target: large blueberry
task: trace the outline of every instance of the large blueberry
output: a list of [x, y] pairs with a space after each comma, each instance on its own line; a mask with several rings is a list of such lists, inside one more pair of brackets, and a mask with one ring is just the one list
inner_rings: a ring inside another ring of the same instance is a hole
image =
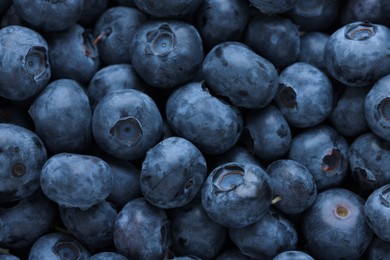
[[171, 18], [184, 17], [190, 14], [196, 10], [199, 6], [203, 0], [177, 0], [173, 1], [169, 0], [161, 0], [157, 1], [153, 0], [133, 0], [134, 4], [143, 12], [152, 16], [162, 18]]
[[275, 14], [282, 13], [286, 12], [291, 9], [296, 5], [297, 0], [249, 0], [249, 2], [263, 13], [268, 14]]
[[131, 89], [123, 89], [107, 94], [97, 105], [93, 113], [92, 126], [93, 133], [95, 140], [101, 149], [113, 156], [125, 160], [133, 160], [142, 157], [146, 152], [150, 148], [156, 144], [160, 138], [162, 131], [162, 117], [154, 101], [147, 95], [137, 90]]
[[216, 46], [208, 53], [203, 62], [203, 74], [206, 82], [214, 92], [219, 96], [227, 97], [234, 106], [254, 109], [264, 107], [270, 103], [278, 91], [278, 74], [272, 63], [258, 55], [242, 43], [236, 42], [224, 42]]
[[51, 74], [51, 67], [49, 63], [48, 52], [48, 45], [45, 39], [38, 33], [28, 28], [15, 25], [13, 26], [8, 26], [0, 30], [0, 58], [2, 61], [0, 64], [0, 96], [13, 100], [24, 100], [33, 96], [43, 89], [49, 81]]

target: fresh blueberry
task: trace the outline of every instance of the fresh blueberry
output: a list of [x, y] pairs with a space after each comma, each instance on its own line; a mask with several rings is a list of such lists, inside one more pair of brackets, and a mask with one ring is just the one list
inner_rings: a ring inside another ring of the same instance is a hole
[[94, 31], [95, 39], [94, 44], [97, 44], [100, 60], [104, 63], [110, 65], [124, 63], [130, 63], [130, 60], [132, 49], [129, 48], [130, 41], [131, 42], [135, 32], [139, 26], [147, 21], [147, 17], [137, 9], [130, 7], [118, 6], [106, 9], [96, 22], [94, 26]]
[[241, 253], [241, 251], [236, 248], [228, 248], [230, 249], [226, 249], [225, 251], [218, 255], [218, 257], [214, 259], [216, 260], [248, 260], [252, 259], [248, 257]]
[[101, 159], [95, 156], [66, 153], [60, 153], [49, 158], [43, 166], [40, 178], [41, 187], [46, 196], [60, 205], [64, 207], [74, 207], [82, 209], [86, 209], [105, 200], [112, 190], [112, 175], [109, 167], [107, 163]]
[[117, 252], [124, 255], [130, 259], [140, 259], [161, 260], [171, 245], [170, 229], [169, 224], [165, 211], [150, 204], [143, 198], [138, 198], [127, 203], [123, 209], [119, 213], [116, 220], [113, 231], [114, 233], [114, 241]]
[[202, 1], [203, 0], [175, 0], [177, 1], [165, 0], [156, 1], [154, 0], [133, 0], [134, 3], [142, 12], [158, 18], [173, 18], [184, 17], [194, 12], [198, 8]]
[[46, 147], [49, 151], [54, 153], [63, 152], [79, 152], [86, 148], [92, 140], [92, 114], [87, 94], [79, 83], [73, 80], [65, 79], [52, 81], [35, 99], [29, 110], [29, 113], [34, 122], [35, 127], [35, 131], [42, 139]]
[[91, 28], [99, 17], [107, 8], [109, 1], [110, 0], [84, 0], [84, 3], [82, 12], [78, 20], [77, 19], [77, 23], [86, 28]]
[[271, 15], [273, 14], [284, 13], [293, 8], [296, 4], [297, 0], [249, 0], [249, 2], [263, 13], [266, 14]]
[[387, 58], [390, 56], [390, 29], [384, 25], [374, 24], [367, 22], [355, 22], [344, 26], [335, 31], [330, 37], [326, 45], [324, 55], [325, 62], [328, 72], [337, 80], [348, 86], [355, 87], [359, 87], [368, 86], [374, 83], [382, 77], [390, 73], [390, 59]]
[[0, 163], [1, 167], [0, 176], [1, 181], [0, 190], [0, 202], [8, 202], [20, 200], [28, 197], [34, 193], [39, 187], [39, 177], [42, 168], [47, 159], [47, 154], [43, 143], [37, 135], [29, 130], [13, 124], [1, 123], [0, 126], [0, 134], [1, 138], [0, 143]]
[[274, 257], [272, 260], [315, 260], [311, 256], [304, 252], [300, 251], [287, 251], [283, 252]]
[[162, 131], [162, 117], [154, 101], [147, 95], [137, 90], [131, 89], [123, 89], [107, 94], [97, 105], [94, 111], [92, 121], [92, 130], [96, 142], [102, 150], [115, 157], [125, 160], [132, 160], [137, 159], [145, 155], [146, 151], [157, 143], [160, 138]]
[[300, 55], [297, 61], [308, 63], [316, 67], [327, 74], [324, 59], [324, 53], [326, 44], [330, 36], [327, 34], [320, 32], [309, 32], [300, 36]]
[[388, 25], [388, 14], [382, 6], [381, 0], [372, 0], [368, 1], [362, 0], [347, 0], [340, 14], [340, 18], [341, 24], [346, 25], [346, 24], [358, 21], [368, 21], [372, 23], [376, 23], [386, 25]]
[[91, 256], [88, 260], [127, 260], [129, 259], [120, 254], [113, 252], [102, 252], [95, 254]]
[[376, 260], [380, 259], [384, 260], [386, 259], [390, 259], [390, 242], [386, 242], [375, 236], [372, 241], [368, 249], [367, 250], [367, 259], [370, 260]]
[[134, 35], [131, 45], [132, 54], [131, 55], [131, 62], [134, 68], [144, 81], [153, 87], [164, 88], [170, 88], [178, 86], [188, 82], [193, 78], [200, 68], [203, 60], [203, 47], [201, 38], [195, 27], [190, 24], [179, 21], [168, 21], [154, 20], [145, 23], [138, 28]]
[[0, 96], [13, 100], [25, 100], [32, 97], [44, 88], [47, 84], [51, 76], [51, 68], [48, 57], [48, 45], [45, 39], [38, 33], [28, 28], [16, 25], [12, 26], [8, 26], [0, 30], [0, 58], [2, 61], [0, 65]]
[[319, 193], [314, 203], [306, 213], [302, 222], [302, 229], [307, 247], [313, 256], [320, 259], [358, 259], [365, 251], [368, 247], [373, 236], [373, 232], [367, 224], [365, 220], [364, 211], [364, 200], [356, 194], [348, 190], [339, 188], [333, 188]]
[[211, 95], [204, 83], [196, 82], [187, 84], [174, 91], [170, 96], [166, 105], [166, 113], [167, 121], [171, 129], [180, 136], [190, 141], [194, 144], [203, 152], [211, 154], [220, 154], [226, 152], [235, 145], [242, 131], [243, 122], [240, 111], [236, 108]]
[[224, 42], [216, 46], [208, 53], [203, 62], [203, 73], [205, 81], [210, 88], [216, 95], [225, 97], [229, 99], [234, 106], [248, 108], [252, 109], [264, 107], [270, 103], [278, 91], [278, 73], [272, 63], [258, 55], [242, 43], [236, 42]]
[[206, 180], [201, 191], [202, 204], [206, 213], [211, 219], [220, 224], [227, 227], [241, 228], [249, 225], [261, 219], [267, 212], [271, 203], [272, 197], [272, 189], [270, 185], [270, 180], [266, 172], [261, 168], [252, 164], [241, 164], [232, 162], [221, 165], [213, 170], [209, 175]]
[[207, 168], [205, 159], [202, 154], [195, 145], [183, 138], [179, 137], [170, 137], [162, 141], [148, 151], [143, 161], [140, 180], [141, 188], [144, 196], [149, 202], [158, 207], [163, 208], [171, 208], [184, 206], [192, 200], [201, 188], [207, 174]]
[[321, 123], [331, 114], [333, 103], [333, 90], [331, 82], [328, 78], [322, 71], [310, 64], [301, 62], [297, 62], [284, 69], [279, 76], [279, 89], [275, 98], [277, 105], [291, 126], [303, 128], [306, 127], [312, 127]]

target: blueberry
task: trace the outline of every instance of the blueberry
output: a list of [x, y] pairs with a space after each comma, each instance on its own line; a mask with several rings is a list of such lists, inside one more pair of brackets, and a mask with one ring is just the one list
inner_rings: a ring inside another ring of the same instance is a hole
[[112, 187], [112, 175], [109, 167], [106, 162], [99, 158], [94, 156], [66, 153], [60, 153], [49, 158], [43, 166], [40, 178], [41, 187], [46, 196], [60, 205], [66, 207], [74, 207], [82, 209], [87, 209], [92, 206], [101, 202], [110, 194]]
[[330, 36], [327, 34], [320, 32], [309, 32], [300, 36], [300, 55], [297, 61], [308, 63], [316, 67], [325, 73], [327, 73], [325, 64], [324, 59], [324, 53], [326, 44]]
[[93, 255], [89, 258], [87, 259], [90, 260], [127, 260], [129, 259], [120, 254], [113, 252], [101, 252]]
[[29, 110], [29, 113], [34, 122], [36, 132], [42, 139], [48, 150], [54, 153], [63, 152], [79, 152], [86, 148], [92, 140], [92, 131], [91, 127], [92, 121], [92, 113], [87, 95], [81, 85], [77, 81], [66, 79], [59, 79], [61, 80], [52, 81], [35, 99]]
[[340, 20], [343, 25], [357, 21], [368, 21], [372, 23], [376, 23], [386, 25], [388, 25], [388, 14], [382, 6], [381, 0], [373, 0], [369, 1], [359, 0], [348, 0], [344, 6], [340, 15]]
[[203, 59], [203, 50], [201, 37], [196, 29], [190, 24], [179, 21], [168, 21], [154, 20], [145, 23], [138, 28], [135, 33], [130, 47], [132, 51], [131, 58], [131, 62], [134, 68], [144, 81], [153, 87], [164, 88], [173, 88], [188, 82], [193, 78], [201, 66]]
[[134, 3], [142, 12], [158, 18], [175, 18], [184, 17], [190, 14], [196, 10], [199, 6], [203, 0], [178, 0], [174, 1], [168, 0], [162, 0], [158, 1], [150, 0], [133, 0]]
[[19, 126], [5, 123], [0, 123], [0, 134], [1, 138], [0, 145], [0, 163], [1, 167], [0, 176], [1, 181], [0, 190], [0, 202], [8, 202], [20, 200], [28, 197], [34, 193], [39, 187], [39, 176], [42, 168], [47, 158], [47, 153], [42, 141], [34, 132]]
[[13, 100], [25, 100], [33, 96], [43, 89], [47, 84], [51, 76], [51, 68], [48, 57], [48, 45], [45, 39], [38, 33], [28, 28], [16, 25], [14, 26], [8, 26], [0, 30], [0, 58], [2, 61], [0, 65], [0, 96]]
[[184, 206], [192, 200], [201, 188], [207, 174], [207, 168], [205, 159], [202, 154], [195, 145], [185, 139], [178, 137], [170, 137], [162, 141], [155, 146], [149, 149], [144, 160], [143, 159], [140, 181], [142, 191], [145, 198], [154, 205], [161, 208], [171, 208]]
[[131, 89], [125, 89], [112, 92], [106, 95], [97, 105], [94, 111], [92, 121], [92, 129], [95, 140], [101, 149], [113, 156], [125, 160], [132, 160], [137, 159], [145, 155], [146, 151], [157, 143], [160, 138], [162, 131], [162, 117], [154, 101], [147, 95], [137, 90]]
[[210, 173], [205, 182], [201, 191], [202, 204], [206, 213], [211, 219], [220, 224], [227, 227], [241, 228], [249, 225], [261, 219], [266, 213], [271, 203], [272, 197], [272, 189], [270, 185], [270, 180], [266, 172], [261, 168], [252, 164], [226, 163], [216, 168]]
[[369, 260], [386, 259], [390, 259], [390, 242], [387, 242], [382, 240], [378, 237], [375, 236], [372, 241], [368, 249], [367, 250], [367, 259]]
[[337, 80], [351, 87], [359, 87], [368, 86], [374, 83], [382, 77], [390, 73], [390, 61], [388, 57], [390, 54], [390, 29], [385, 26], [377, 24], [373, 24], [368, 22], [355, 22], [344, 26], [335, 31], [330, 37], [326, 45], [324, 55], [325, 62], [328, 72]]
[[78, 20], [77, 19], [77, 23], [84, 27], [91, 28], [95, 23], [98, 18], [107, 8], [109, 1], [110, 0], [84, 0], [84, 2], [82, 12]]
[[313, 256], [322, 259], [356, 259], [363, 254], [369, 245], [373, 236], [373, 232], [366, 223], [364, 213], [364, 200], [356, 194], [348, 190], [339, 188], [333, 188], [319, 193], [313, 205], [306, 213], [302, 222], [303, 228], [303, 234], [308, 248]]
[[130, 259], [140, 259], [161, 260], [166, 253], [171, 244], [169, 221], [168, 220], [165, 211], [150, 204], [143, 198], [138, 198], [127, 203], [123, 209], [119, 213], [114, 226], [114, 241], [117, 252], [124, 255]]
[[312, 127], [321, 123], [329, 116], [332, 111], [333, 99], [333, 90], [331, 82], [328, 78], [322, 71], [310, 64], [301, 62], [297, 62], [287, 67], [280, 73], [279, 80], [279, 89], [275, 98], [277, 105], [291, 126], [303, 128], [306, 127]]
[[112, 7], [104, 11], [104, 12], [95, 23], [94, 28], [95, 39], [94, 44], [97, 44], [100, 60], [104, 63], [110, 65], [124, 63], [130, 63], [130, 57], [132, 49], [129, 48], [129, 42], [131, 42], [135, 32], [139, 26], [147, 21], [147, 17], [137, 9], [130, 7], [118, 6], [116, 7]]
[[220, 154], [226, 152], [236, 144], [241, 133], [243, 124], [241, 114], [239, 110], [232, 106], [211, 95], [204, 83], [194, 82], [185, 85], [179, 88], [172, 93], [169, 98], [166, 105], [166, 113], [167, 121], [171, 129], [180, 136], [190, 141], [194, 144], [203, 152], [211, 154]]
[[13, 255], [6, 253], [0, 253], [0, 259], [5, 260], [20, 260], [20, 258], [14, 255]]
[[297, 1], [298, 0], [249, 0], [249, 2], [263, 13], [266, 14], [275, 14], [282, 13], [286, 12], [291, 9], [296, 5]]
[[272, 260], [315, 260], [311, 256], [304, 252], [300, 251], [287, 251], [283, 252], [274, 257]]
[[254, 109], [264, 107], [270, 103], [278, 91], [278, 74], [274, 66], [267, 60], [256, 54], [245, 45], [237, 42], [224, 42], [214, 47], [206, 56], [203, 63], [203, 73], [205, 81], [210, 88], [219, 96], [227, 97], [234, 106]]

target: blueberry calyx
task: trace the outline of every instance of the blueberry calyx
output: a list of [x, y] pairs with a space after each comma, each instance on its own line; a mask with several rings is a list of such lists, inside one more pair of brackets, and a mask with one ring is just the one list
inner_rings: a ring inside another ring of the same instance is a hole
[[385, 185], [381, 190], [380, 194], [379, 195], [381, 204], [388, 208], [390, 208], [390, 185]]
[[60, 259], [65, 259], [63, 260], [70, 259], [79, 259], [81, 255], [80, 249], [76, 244], [71, 241], [62, 241], [56, 243], [53, 249], [54, 253], [60, 257]]
[[145, 53], [149, 55], [163, 56], [167, 56], [173, 49], [175, 46], [176, 42], [176, 38], [175, 34], [171, 28], [168, 24], [163, 24], [156, 30], [151, 31], [146, 34], [147, 42], [147, 44], [145, 48]]
[[17, 163], [12, 166], [12, 172], [13, 176], [17, 177], [21, 177], [25, 175], [26, 171], [25, 165], [21, 163]]
[[97, 49], [92, 36], [91, 34], [87, 32], [83, 32], [82, 35], [83, 41], [82, 45], [84, 49], [85, 56], [89, 57], [89, 58], [93, 59], [98, 57], [97, 53]]
[[138, 142], [141, 138], [143, 134], [141, 123], [136, 118], [132, 117], [127, 117], [127, 118], [117, 121], [114, 126], [110, 129], [110, 133], [117, 138], [122, 142], [127, 144], [128, 145], [132, 145]]
[[46, 73], [47, 71], [48, 66], [49, 68], [48, 59], [46, 53], [47, 52], [45, 48], [37, 46], [35, 46], [30, 49], [25, 57], [25, 69], [27, 73], [33, 75], [35, 80], [37, 81], [43, 78], [47, 78], [48, 74]]
[[296, 93], [294, 89], [291, 87], [284, 84], [280, 84], [280, 88], [279, 97], [282, 105], [287, 108], [290, 109], [296, 109], [297, 107], [296, 97]]
[[218, 169], [213, 179], [214, 188], [215, 187], [221, 191], [230, 191], [236, 189], [236, 188], [244, 183], [243, 174], [244, 176], [244, 169], [237, 165], [231, 164], [226, 166], [219, 169]]
[[377, 26], [368, 22], [364, 22], [360, 23], [356, 23], [347, 25], [345, 31], [345, 37], [348, 39], [358, 41], [363, 41], [368, 39], [372, 37], [376, 34], [377, 28]]
[[338, 218], [343, 219], [347, 218], [350, 214], [350, 212], [346, 206], [340, 205], [341, 206], [337, 206], [335, 210], [335, 214]]
[[340, 166], [342, 158], [342, 155], [339, 149], [334, 148], [330, 148], [332, 149], [329, 149], [325, 156], [323, 157], [322, 162], [323, 162], [321, 167], [323, 172], [331, 173], [337, 170]]

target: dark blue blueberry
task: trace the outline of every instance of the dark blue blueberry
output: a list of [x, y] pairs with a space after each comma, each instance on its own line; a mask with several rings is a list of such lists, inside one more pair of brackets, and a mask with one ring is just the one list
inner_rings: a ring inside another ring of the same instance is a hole
[[219, 253], [218, 257], [214, 259], [217, 260], [250, 260], [252, 259], [248, 257], [241, 253], [241, 251], [236, 248], [231, 248], [227, 249], [220, 254]]
[[202, 203], [206, 213], [211, 219], [220, 224], [227, 227], [241, 228], [249, 225], [261, 219], [267, 212], [271, 203], [272, 197], [272, 189], [270, 185], [270, 180], [266, 172], [258, 166], [251, 164], [227, 163], [216, 168], [210, 173], [205, 182], [201, 191]]
[[49, 151], [54, 153], [63, 152], [79, 152], [86, 148], [92, 140], [92, 114], [87, 94], [79, 83], [73, 80], [65, 79], [61, 79], [52, 82], [36, 97], [29, 110], [29, 113], [34, 122], [35, 127], [35, 131], [42, 139]]
[[249, 19], [249, 10], [247, 1], [235, 0], [203, 0], [201, 5], [197, 13], [197, 27], [204, 43], [207, 47], [211, 48], [220, 43], [228, 41], [239, 41], [243, 34]]
[[49, 158], [44, 165], [40, 177], [41, 187], [46, 196], [60, 205], [66, 207], [74, 207], [82, 209], [86, 209], [105, 200], [110, 193], [112, 189], [113, 178], [107, 163], [101, 159], [95, 156], [66, 153], [60, 153]]
[[274, 257], [272, 260], [315, 260], [311, 256], [304, 252], [300, 251], [287, 251], [283, 252]]
[[75, 80], [82, 84], [86, 84], [98, 70], [99, 62], [99, 58], [97, 46], [93, 42], [93, 38], [88, 30], [77, 24], [64, 31], [48, 34], [46, 37], [49, 48], [49, 59], [52, 71], [53, 78], [58, 79], [66, 78]]
[[91, 248], [96, 249], [108, 248], [113, 245], [113, 228], [117, 215], [116, 209], [108, 201], [104, 201], [95, 205], [94, 205], [87, 209], [83, 210], [76, 208], [67, 208], [61, 207], [59, 209], [62, 222], [65, 226], [77, 239]]
[[179, 21], [168, 21], [154, 20], [145, 23], [138, 28], [134, 35], [131, 45], [131, 62], [134, 68], [144, 81], [153, 87], [164, 88], [169, 88], [176, 87], [189, 81], [193, 78], [200, 68], [203, 60], [203, 49], [201, 37], [196, 29], [190, 24]]
[[324, 55], [325, 62], [328, 72], [337, 80], [351, 87], [359, 87], [368, 86], [374, 83], [382, 77], [390, 73], [390, 59], [387, 58], [390, 56], [390, 29], [385, 26], [377, 24], [373, 24], [368, 22], [355, 22], [344, 26], [335, 31], [330, 37], [326, 45]]
[[29, 246], [42, 235], [49, 231], [52, 225], [56, 212], [56, 208], [55, 204], [45, 197], [40, 190], [39, 190], [29, 197], [19, 201], [14, 205], [9, 206], [0, 204], [0, 218], [1, 222], [0, 227], [0, 246], [9, 249], [20, 249]]
[[203, 63], [203, 72], [204, 78], [207, 84], [213, 91], [216, 95], [225, 97], [229, 99], [234, 106], [241, 107], [253, 109], [264, 107], [270, 103], [278, 91], [278, 73], [272, 63], [258, 55], [242, 43], [236, 42], [224, 42], [214, 47], [206, 56]]
[[390, 142], [384, 140], [371, 133], [367, 133], [360, 136], [354, 140], [350, 147], [348, 156], [350, 168], [352, 173], [352, 177], [357, 181], [359, 186], [362, 191], [371, 191], [380, 187], [390, 182], [390, 173], [388, 169], [388, 163], [390, 159]]
[[242, 131], [243, 123], [240, 111], [236, 108], [211, 95], [206, 87], [204, 83], [189, 83], [174, 91], [169, 98], [166, 105], [166, 113], [167, 121], [172, 130], [180, 136], [192, 142], [203, 152], [211, 154], [220, 154], [226, 152], [235, 145]]
[[48, 57], [48, 44], [42, 36], [36, 32], [28, 28], [16, 25], [14, 26], [8, 26], [0, 30], [0, 58], [2, 61], [0, 65], [0, 96], [13, 100], [25, 100], [35, 95], [45, 87], [49, 81], [51, 74], [51, 68]]
[[164, 18], [173, 18], [184, 17], [194, 12], [198, 8], [202, 1], [203, 0], [177, 0], [173, 1], [169, 0], [161, 0], [157, 1], [153, 0], [133, 0], [134, 4], [144, 13], [148, 14], [155, 17]]
[[93, 27], [96, 21], [99, 17], [107, 8], [109, 1], [110, 0], [84, 0], [84, 3], [82, 12], [77, 22], [79, 24], [86, 28], [90, 28]]
[[114, 226], [114, 241], [117, 252], [124, 255], [130, 259], [136, 259], [161, 260], [167, 252], [172, 243], [170, 235], [170, 226], [165, 211], [150, 204], [143, 198], [138, 198], [127, 203], [123, 209], [119, 213]]
[[304, 34], [300, 36], [300, 55], [297, 61], [308, 63], [316, 67], [326, 73], [326, 68], [324, 60], [324, 53], [326, 44], [330, 36], [324, 33], [320, 32], [310, 32]]
[[380, 259], [384, 260], [386, 259], [390, 259], [390, 242], [386, 242], [375, 236], [372, 241], [368, 249], [367, 250], [367, 259], [370, 260], [376, 260]]
[[205, 212], [200, 202], [197, 200], [192, 202], [184, 207], [174, 209], [169, 211], [169, 215], [171, 223], [171, 232], [173, 245], [172, 245], [171, 250], [178, 255], [193, 255], [203, 259], [214, 259], [223, 247], [227, 237], [227, 229], [211, 220]]
[[368, 1], [364, 0], [347, 0], [340, 14], [339, 18], [342, 25], [346, 25], [346, 24], [358, 21], [367, 21], [372, 23], [376, 23], [386, 25], [388, 25], [388, 14], [382, 6], [381, 0], [372, 0]]
[[385, 140], [390, 141], [390, 84], [390, 75], [389, 75], [382, 78], [374, 84], [374, 85], [370, 90], [367, 95], [364, 102], [364, 109], [365, 117], [369, 126], [374, 133]]
[[291, 9], [296, 5], [297, 1], [298, 0], [249, 0], [249, 2], [263, 13], [266, 14], [275, 14], [282, 13], [286, 12]]
[[205, 159], [202, 154], [195, 145], [185, 139], [178, 137], [170, 137], [162, 141], [155, 146], [149, 149], [143, 162], [142, 166], [140, 182], [142, 191], [145, 198], [154, 205], [161, 208], [172, 208], [184, 206], [192, 200], [201, 188], [206, 177], [207, 173], [207, 168]]
[[96, 22], [94, 26], [94, 31], [95, 39], [94, 44], [97, 44], [100, 60], [106, 64], [110, 64], [130, 63], [131, 53], [133, 50], [129, 47], [135, 32], [139, 26], [147, 21], [147, 17], [137, 9], [131, 7], [117, 6], [105, 10]]
[[91, 108], [94, 109], [99, 101], [107, 94], [116, 90], [129, 89], [136, 89], [145, 92], [144, 87], [142, 82], [130, 64], [115, 64], [103, 68], [96, 72], [90, 81], [87, 91], [88, 96], [91, 104]]
[[0, 164], [1, 168], [0, 175], [1, 182], [0, 189], [0, 202], [5, 202], [16, 201], [31, 196], [39, 187], [39, 176], [42, 168], [47, 158], [46, 150], [40, 138], [33, 132], [29, 130], [13, 124], [1, 123], [0, 126]]
[[347, 175], [348, 169], [348, 153], [349, 145], [343, 136], [341, 135], [329, 126], [323, 125], [317, 127], [308, 129], [302, 132], [293, 138], [292, 143], [288, 158], [304, 164], [313, 176], [315, 180], [318, 190], [322, 190], [340, 185]]
[[364, 101], [370, 89], [364, 87], [360, 88], [356, 88], [346, 87], [341, 93], [337, 100], [332, 112], [329, 118], [335, 130], [347, 137], [357, 136], [366, 132], [370, 130], [366, 120], [364, 110]]
[[83, 260], [87, 260], [91, 256], [91, 252], [73, 237], [67, 234], [59, 233], [55, 232], [46, 234], [37, 239], [31, 248], [28, 258], [30, 260], [47, 260], [45, 259], [56, 260], [72, 259]]
[[91, 256], [88, 260], [127, 260], [129, 259], [120, 254], [113, 252], [102, 252], [95, 254]]
[[242, 137], [248, 148], [251, 152], [259, 158], [265, 160], [274, 160], [279, 158], [289, 151], [292, 139], [290, 128], [286, 120], [280, 110], [272, 105], [270, 105], [264, 108], [256, 110], [251, 110], [246, 113], [245, 119], [245, 123]]
[[272, 162], [267, 168], [267, 172], [270, 178], [270, 183], [273, 190], [274, 197], [273, 202], [274, 207], [287, 214], [297, 214], [302, 212], [309, 208], [313, 204], [317, 194], [317, 187], [314, 178], [308, 169], [301, 163], [291, 160], [278, 160]]
[[294, 63], [299, 58], [300, 52], [300, 40], [298, 28], [289, 19], [276, 16], [268, 16], [260, 14], [253, 17], [249, 23], [246, 30], [244, 40], [245, 43], [261, 56], [268, 60], [278, 68], [283, 68]]
[[14, 0], [13, 2], [16, 10], [19, 15], [26, 21], [33, 26], [45, 31], [49, 32], [60, 31], [67, 29], [74, 25], [81, 15], [83, 9], [84, 1], [91, 1], [89, 0], [53, 0], [49, 1], [33, 0]]
[[285, 116], [290, 125], [301, 128], [306, 127], [311, 127], [319, 124], [325, 120], [330, 114], [332, 112], [333, 100], [333, 90], [331, 82], [322, 71], [310, 64], [301, 62], [297, 62], [284, 69], [279, 76], [279, 90], [275, 98], [277, 104], [280, 110]]
[[13, 255], [6, 253], [0, 253], [0, 259], [3, 260], [20, 260], [20, 258], [14, 255]]
[[92, 126], [93, 133], [96, 142], [102, 150], [117, 158], [125, 160], [132, 160], [137, 159], [145, 155], [146, 151], [157, 143], [160, 138], [162, 131], [162, 117], [154, 101], [147, 95], [137, 90], [131, 89], [123, 89], [107, 94], [97, 105], [93, 113]]
[[280, 253], [287, 250], [295, 250], [297, 245], [298, 239], [296, 230], [292, 223], [286, 218], [272, 210], [267, 212], [261, 219], [251, 225], [241, 228], [230, 228], [229, 233], [230, 237], [234, 243], [240, 250], [244, 254], [252, 258], [259, 259], [270, 259]]
[[364, 206], [364, 213], [366, 217], [367, 222], [370, 227], [379, 238], [387, 242], [390, 242], [390, 231], [388, 228], [388, 224], [390, 221], [390, 184], [385, 184], [387, 185], [382, 186], [371, 193], [367, 199]]
[[334, 188], [319, 193], [313, 205], [306, 213], [302, 222], [304, 239], [308, 249], [313, 257], [321, 259], [358, 259], [367, 249], [373, 236], [373, 232], [367, 224], [365, 220], [364, 211], [364, 200], [356, 194], [348, 190], [339, 188]]

